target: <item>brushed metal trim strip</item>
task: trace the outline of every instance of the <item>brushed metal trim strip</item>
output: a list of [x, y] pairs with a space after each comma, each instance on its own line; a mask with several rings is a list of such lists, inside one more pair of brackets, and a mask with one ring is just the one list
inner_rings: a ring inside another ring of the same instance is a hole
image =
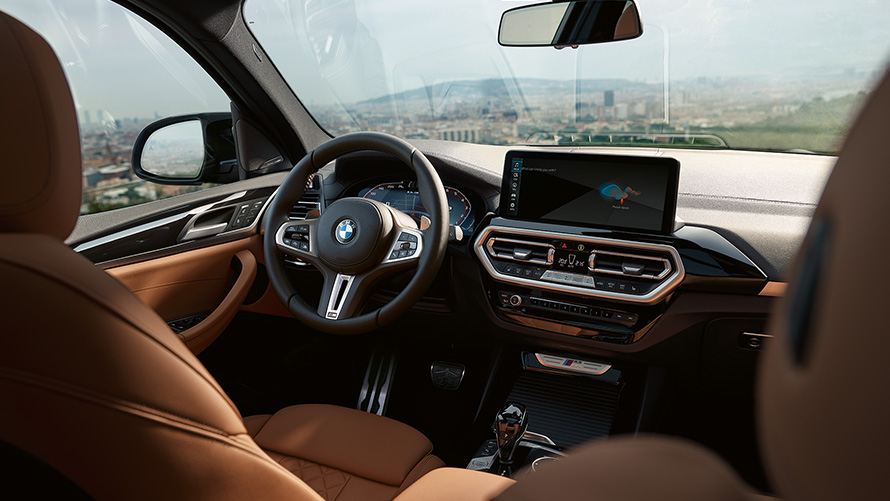
[[[544, 367], [555, 370], [596, 376], [603, 375], [611, 369], [612, 365], [607, 363], [595, 362], [578, 359], [572, 359], [560, 356], [535, 353], [536, 360]], [[565, 362], [585, 364], [596, 366], [596, 369], [589, 367], [570, 365], [564, 365]], [[560, 363], [553, 363], [547, 360], [547, 357], [560, 360]]]

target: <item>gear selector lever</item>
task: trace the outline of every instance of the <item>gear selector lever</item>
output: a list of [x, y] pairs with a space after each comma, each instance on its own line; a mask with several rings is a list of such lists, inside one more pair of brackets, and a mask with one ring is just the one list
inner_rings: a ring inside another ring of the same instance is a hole
[[509, 465], [512, 463], [514, 452], [520, 440], [523, 436], [528, 426], [528, 416], [526, 406], [517, 402], [506, 402], [497, 415], [493, 426], [496, 438], [500, 463], [503, 465]]

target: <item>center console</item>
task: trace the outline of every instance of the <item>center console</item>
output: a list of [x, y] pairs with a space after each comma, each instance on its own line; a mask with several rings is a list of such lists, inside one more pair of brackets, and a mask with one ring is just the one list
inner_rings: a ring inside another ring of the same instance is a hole
[[685, 271], [680, 252], [668, 242], [675, 229], [679, 163], [673, 159], [661, 157], [639, 157], [529, 151], [511, 151], [506, 154], [500, 205], [500, 216], [480, 232], [474, 243], [474, 250], [492, 281], [489, 297], [500, 316], [509, 321], [541, 329], [616, 343], [631, 343], [660, 313], [658, 306], [684, 281]]
[[[673, 358], [675, 347], [649, 351], [652, 357], [632, 357], [683, 331], [690, 333], [680, 341], [699, 343], [697, 331], [688, 327], [709, 323], [709, 305], [699, 301], [723, 295], [713, 311], [722, 315], [724, 301], [747, 301], [759, 295], [768, 281], [762, 270], [723, 236], [710, 228], [677, 223], [679, 165], [676, 160], [655, 156], [621, 156], [518, 150], [506, 154], [498, 215], [488, 216], [472, 241], [473, 252], [481, 265], [481, 280], [491, 309], [486, 312], [498, 328], [497, 335], [522, 348], [522, 366], [493, 425], [495, 437], [483, 443], [466, 467], [508, 475], [533, 473], [538, 466], [560, 460], [566, 451], [596, 438], [650, 428], [658, 411], [663, 374], [648, 360]], [[668, 363], [685, 369], [686, 358]]]

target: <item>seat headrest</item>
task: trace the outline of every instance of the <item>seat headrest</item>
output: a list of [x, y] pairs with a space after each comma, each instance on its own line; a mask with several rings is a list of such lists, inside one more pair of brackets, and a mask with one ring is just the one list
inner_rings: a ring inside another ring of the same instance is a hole
[[0, 11], [0, 65], [3, 75], [0, 79], [0, 110], [4, 111], [0, 124], [0, 141], [3, 157], [0, 167], [0, 232], [43, 233], [64, 240], [71, 232], [78, 217], [81, 200], [81, 161], [80, 138], [73, 99], [62, 68], [52, 49], [42, 37], [21, 22]]
[[847, 137], [834, 170], [825, 189], [795, 265], [789, 290], [772, 321], [771, 330], [775, 337], [764, 352], [758, 383], [760, 440], [766, 466], [778, 494], [787, 499], [890, 499], [890, 486], [885, 479], [887, 452], [890, 448], [890, 401], [885, 393], [890, 385], [890, 325], [886, 316], [890, 274], [890, 225], [885, 218], [890, 214], [890, 154], [887, 149], [886, 134], [890, 127], [890, 78], [886, 78], [869, 99]]

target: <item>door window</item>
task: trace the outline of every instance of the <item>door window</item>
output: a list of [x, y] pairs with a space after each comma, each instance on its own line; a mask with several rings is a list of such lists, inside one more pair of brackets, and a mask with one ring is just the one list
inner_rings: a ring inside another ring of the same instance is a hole
[[229, 110], [229, 100], [219, 87], [189, 55], [158, 29], [122, 7], [107, 0], [47, 0], [39, 2], [16, 0], [0, 0], [0, 9], [32, 27], [49, 42], [62, 64], [74, 97], [82, 138], [83, 196], [81, 215], [139, 204], [198, 190], [207, 186], [169, 186], [150, 183], [135, 176], [131, 166], [132, 147], [137, 136], [144, 126], [160, 118], [181, 114]]

